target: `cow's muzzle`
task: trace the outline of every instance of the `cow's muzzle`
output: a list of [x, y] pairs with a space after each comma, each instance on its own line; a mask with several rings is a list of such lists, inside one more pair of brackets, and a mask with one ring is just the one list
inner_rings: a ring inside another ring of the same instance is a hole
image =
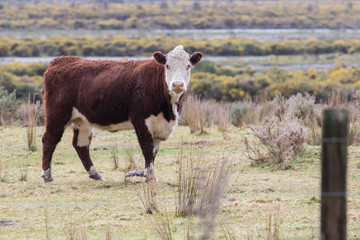
[[186, 89], [185, 84], [181, 81], [176, 81], [172, 83], [172, 91], [178, 94], [179, 94], [185, 91]]

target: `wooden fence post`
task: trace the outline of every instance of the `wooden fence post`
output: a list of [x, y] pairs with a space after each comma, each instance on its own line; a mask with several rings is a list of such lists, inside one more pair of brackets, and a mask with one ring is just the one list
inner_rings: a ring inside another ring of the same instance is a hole
[[322, 167], [321, 190], [321, 240], [339, 240], [346, 239], [346, 203], [347, 199], [346, 192], [346, 181], [348, 128], [348, 112], [343, 109], [326, 109], [323, 113], [322, 150]]

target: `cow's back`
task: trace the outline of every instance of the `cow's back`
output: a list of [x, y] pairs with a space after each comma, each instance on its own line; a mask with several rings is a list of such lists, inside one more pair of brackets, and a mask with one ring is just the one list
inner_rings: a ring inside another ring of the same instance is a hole
[[[138, 106], [133, 106], [134, 110], [139, 109], [146, 109], [146, 113], [142, 111], [137, 117], [146, 117], [143, 115], [150, 115], [152, 107], [143, 105], [150, 105], [151, 100], [157, 99], [164, 94], [159, 94], [159, 89], [165, 89], [156, 82], [163, 84], [163, 70], [159, 76], [155, 74], [158, 70], [159, 66], [154, 60], [150, 59], [146, 60], [124, 61], [102, 60], [90, 60], [77, 57], [67, 56], [54, 59], [50, 64], [44, 76], [44, 89], [45, 111], [48, 112], [52, 109], [59, 108], [71, 112], [74, 108], [82, 114], [91, 122], [98, 125], [103, 125], [116, 124], [120, 122], [129, 120], [129, 113], [134, 102]], [[155, 100], [161, 105], [162, 100]]]

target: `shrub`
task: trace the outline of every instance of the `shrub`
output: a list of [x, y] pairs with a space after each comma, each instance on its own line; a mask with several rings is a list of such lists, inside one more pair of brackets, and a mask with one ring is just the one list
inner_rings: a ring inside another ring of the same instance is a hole
[[[250, 160], [252, 160], [252, 165], [254, 166], [262, 164], [268, 164], [278, 169], [287, 169], [290, 165], [292, 161], [302, 149], [306, 139], [306, 132], [301, 125], [298, 119], [294, 118], [286, 118], [281, 120], [277, 117], [270, 115], [262, 124], [251, 127], [254, 135], [262, 145], [251, 146], [246, 138], [244, 139], [247, 149], [247, 154]], [[261, 154], [260, 147], [264, 148], [265, 152]]]
[[237, 127], [241, 127], [244, 125], [245, 121], [246, 114], [249, 112], [249, 104], [246, 102], [237, 102], [236, 104], [232, 105], [231, 110], [231, 121], [233, 125]]
[[14, 117], [15, 112], [16, 112], [20, 105], [20, 101], [16, 99], [16, 93], [14, 90], [13, 92], [9, 94], [7, 90], [5, 90], [1, 85], [0, 88], [0, 121], [1, 125], [5, 126], [9, 124], [10, 124]]
[[9, 46], [8, 48], [7, 44], [3, 43], [0, 42], [0, 57], [6, 57], [8, 55], [9, 51]]
[[310, 96], [308, 93], [303, 94], [299, 93], [292, 96], [287, 100], [288, 104], [288, 115], [292, 115], [301, 121], [304, 126], [308, 128], [309, 132], [307, 136], [307, 143], [314, 145], [320, 145], [321, 137], [321, 126], [322, 122], [321, 118], [321, 114], [323, 106], [319, 104], [315, 104], [316, 100], [314, 96]]

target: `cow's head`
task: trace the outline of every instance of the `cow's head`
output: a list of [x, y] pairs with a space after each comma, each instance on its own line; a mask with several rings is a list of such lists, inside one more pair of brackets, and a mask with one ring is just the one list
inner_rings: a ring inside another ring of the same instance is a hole
[[190, 81], [191, 65], [196, 65], [201, 59], [203, 55], [201, 52], [196, 52], [191, 55], [184, 50], [183, 46], [179, 45], [167, 54], [165, 55], [160, 52], [155, 52], [153, 55], [155, 59], [158, 63], [163, 64], [165, 68], [165, 78], [170, 96], [173, 103], [178, 101], [180, 97], [187, 89], [189, 81]]

